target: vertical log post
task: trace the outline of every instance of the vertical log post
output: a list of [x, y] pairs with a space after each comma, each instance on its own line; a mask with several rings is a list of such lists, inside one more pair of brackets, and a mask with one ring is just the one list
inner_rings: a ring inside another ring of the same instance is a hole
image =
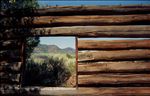
[[22, 41], [21, 55], [21, 63], [22, 61], [21, 70], [21, 74], [20, 78], [21, 84], [21, 88], [23, 85], [23, 79], [25, 68], [25, 62], [26, 62], [25, 58], [26, 58], [25, 54], [25, 50], [26, 38], [23, 38]]
[[78, 90], [78, 37], [76, 37], [76, 43], [75, 41], [76, 45], [76, 87]]

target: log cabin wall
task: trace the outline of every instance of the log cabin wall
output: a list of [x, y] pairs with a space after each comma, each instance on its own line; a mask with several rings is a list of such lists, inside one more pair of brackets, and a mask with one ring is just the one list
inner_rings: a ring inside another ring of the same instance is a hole
[[78, 42], [79, 54], [78, 59], [79, 57], [78, 70], [78, 85], [81, 87], [111, 87], [109, 86], [118, 87], [124, 87], [143, 86], [149, 86], [149, 67], [150, 61], [149, 63], [150, 55], [150, 40], [109, 40], [105, 41], [97, 40], [79, 40]]
[[[1, 52], [0, 59], [1, 67], [0, 65], [1, 87], [1, 93], [3, 94], [7, 93], [7, 89], [9, 88], [13, 90], [15, 87], [18, 91], [21, 87], [21, 83], [22, 69], [24, 65], [24, 38], [31, 36], [74, 36], [78, 38], [77, 42], [78, 52], [78, 66], [77, 70], [78, 76], [78, 89], [76, 93], [72, 92], [72, 94], [79, 95], [87, 94], [102, 95], [150, 95], [150, 13], [150, 6], [148, 5], [141, 6], [136, 6], [75, 6], [64, 6], [52, 7], [38, 10], [32, 14], [22, 14], [25, 16], [32, 15], [36, 17], [32, 25], [27, 25], [29, 26], [23, 24], [18, 27], [21, 29], [28, 27], [32, 28], [31, 32], [29, 33], [16, 34], [11, 32], [11, 28], [15, 26], [5, 26], [9, 30], [1, 33], [0, 38]], [[86, 37], [91, 38], [101, 38], [105, 37], [110, 38], [119, 38], [117, 37], [126, 38], [149, 38], [144, 40], [136, 39], [138, 40], [89, 40], [81, 40]], [[10, 14], [7, 15], [5, 11], [0, 13], [1, 17], [5, 17], [14, 16]], [[70, 94], [66, 92], [65, 94]]]

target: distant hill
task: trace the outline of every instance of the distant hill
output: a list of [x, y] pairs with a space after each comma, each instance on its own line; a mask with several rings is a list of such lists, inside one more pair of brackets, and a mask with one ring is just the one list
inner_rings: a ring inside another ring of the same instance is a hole
[[75, 49], [69, 47], [62, 49], [60, 48], [56, 45], [49, 45], [43, 44], [39, 44], [34, 50], [33, 52], [36, 53], [48, 53], [46, 52], [53, 53], [70, 53], [68, 54], [72, 53], [75, 53]]

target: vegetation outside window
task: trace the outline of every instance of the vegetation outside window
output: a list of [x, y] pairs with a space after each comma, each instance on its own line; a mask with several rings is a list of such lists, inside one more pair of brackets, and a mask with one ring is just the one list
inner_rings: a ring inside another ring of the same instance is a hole
[[[75, 52], [76, 54], [75, 42], [75, 38], [73, 37], [40, 37], [38, 45], [35, 47], [33, 49], [30, 55], [26, 54], [26, 63], [25, 70], [23, 78], [23, 86], [36, 86], [55, 87], [75, 87], [76, 85], [76, 57]], [[26, 52], [27, 54], [29, 50], [27, 50], [29, 46], [26, 46]]]

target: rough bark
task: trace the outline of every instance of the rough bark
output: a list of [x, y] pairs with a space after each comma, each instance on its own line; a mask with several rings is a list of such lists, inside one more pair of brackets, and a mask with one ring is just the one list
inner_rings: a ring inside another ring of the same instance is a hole
[[150, 58], [150, 50], [116, 50], [114, 51], [93, 51], [79, 52], [78, 57], [79, 57], [78, 61], [123, 61], [128, 60], [126, 61], [130, 60], [134, 61], [135, 60], [149, 60]]
[[78, 43], [78, 49], [81, 50], [115, 50], [120, 49], [118, 50], [123, 49], [150, 49], [150, 39], [148, 40], [79, 40]]
[[138, 61], [134, 62], [132, 61], [128, 62], [130, 61], [126, 61], [122, 62], [95, 62], [91, 63], [93, 62], [85, 63], [78, 63], [78, 74], [84, 74], [82, 75], [87, 74], [85, 75], [89, 74], [93, 74], [104, 73], [145, 73], [150, 72], [150, 62]]

